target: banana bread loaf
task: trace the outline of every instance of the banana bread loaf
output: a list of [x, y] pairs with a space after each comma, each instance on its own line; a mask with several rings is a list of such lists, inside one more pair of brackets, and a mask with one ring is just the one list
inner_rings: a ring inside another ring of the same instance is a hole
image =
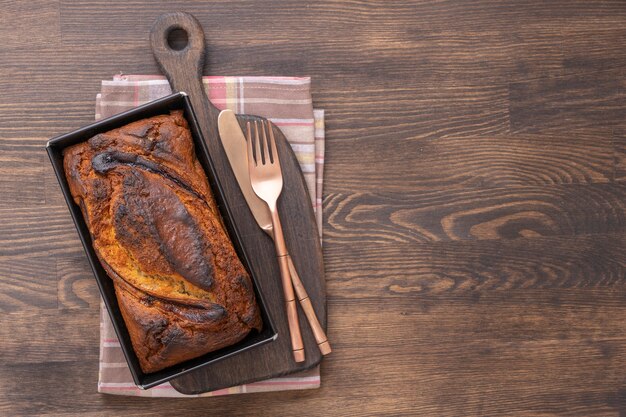
[[95, 251], [104, 268], [114, 283], [117, 299], [133, 345], [143, 372], [150, 373], [241, 341], [253, 329], [260, 330], [262, 324], [250, 277], [241, 263], [225, 230], [204, 171], [196, 157], [190, 131], [181, 111], [176, 112], [145, 119], [93, 137], [86, 142], [67, 148], [64, 153], [64, 169], [74, 201], [79, 205], [91, 234]]

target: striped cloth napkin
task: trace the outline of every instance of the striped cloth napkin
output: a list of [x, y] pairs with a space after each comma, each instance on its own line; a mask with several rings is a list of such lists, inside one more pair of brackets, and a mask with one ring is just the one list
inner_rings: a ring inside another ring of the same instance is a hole
[[[315, 212], [320, 238], [322, 230], [322, 212], [321, 208], [324, 153], [324, 110], [313, 109], [310, 91], [310, 78], [288, 77], [233, 77], [211, 76], [203, 78], [203, 83], [210, 101], [221, 110], [230, 109], [238, 113], [254, 114], [266, 117], [280, 128], [291, 145], [301, 166]], [[319, 367], [299, 373], [196, 395], [184, 395], [175, 390], [168, 382], [148, 390], [141, 390], [134, 384], [104, 304], [101, 303], [100, 322], [100, 354], [98, 392], [110, 394], [152, 397], [200, 397], [243, 393], [316, 388], [320, 386], [320, 374]], [[144, 75], [116, 75], [112, 80], [102, 80], [101, 93], [96, 96], [96, 120], [107, 117], [170, 94], [171, 89], [165, 77]]]

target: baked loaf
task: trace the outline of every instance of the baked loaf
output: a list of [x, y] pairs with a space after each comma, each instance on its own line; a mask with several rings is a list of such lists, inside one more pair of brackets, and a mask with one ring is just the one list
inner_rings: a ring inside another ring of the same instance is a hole
[[79, 205], [91, 234], [96, 254], [113, 282], [119, 306], [142, 370], [148, 374], [238, 342], [253, 329], [261, 330], [262, 324], [250, 277], [240, 261], [225, 230], [203, 169], [195, 155], [191, 134], [181, 111], [176, 112], [145, 119], [93, 137], [86, 142], [67, 148], [64, 153], [64, 169], [74, 201]]

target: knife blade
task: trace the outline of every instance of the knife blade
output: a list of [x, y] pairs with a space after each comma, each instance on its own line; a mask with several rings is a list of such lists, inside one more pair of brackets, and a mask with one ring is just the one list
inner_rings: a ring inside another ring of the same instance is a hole
[[[273, 225], [270, 212], [265, 202], [258, 197], [252, 188], [249, 174], [247, 156], [247, 144], [246, 139], [234, 112], [228, 109], [220, 112], [218, 119], [218, 129], [220, 138], [234, 175], [245, 199], [259, 227], [273, 239]], [[326, 335], [321, 326], [312, 306], [311, 302], [292, 261], [288, 255], [287, 260], [294, 289], [309, 323], [321, 353], [325, 355], [332, 351]]]
[[238, 184], [251, 211], [258, 225], [268, 234], [273, 230], [272, 221], [269, 209], [264, 201], [259, 198], [253, 190], [250, 181], [247, 158], [246, 140], [235, 114], [232, 110], [222, 110], [218, 117], [218, 128], [221, 141]]

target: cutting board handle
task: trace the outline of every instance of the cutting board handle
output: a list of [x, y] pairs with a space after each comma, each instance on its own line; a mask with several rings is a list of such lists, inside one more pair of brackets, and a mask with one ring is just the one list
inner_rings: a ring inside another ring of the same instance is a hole
[[[190, 14], [178, 12], [161, 15], [155, 22], [150, 33], [150, 42], [154, 56], [170, 83], [173, 91], [187, 92], [215, 169], [215, 174], [233, 211], [241, 235], [246, 237], [252, 267], [259, 278], [259, 288], [270, 302], [270, 314], [275, 320], [279, 334], [289, 334], [277, 263], [266, 261], [275, 257], [273, 245], [258, 226], [244, 201], [220, 140], [217, 125], [219, 110], [209, 102], [203, 87], [201, 77], [206, 56], [204, 33], [198, 21]], [[323, 265], [321, 248], [318, 239], [313, 237], [317, 234], [314, 216], [307, 189], [296, 157], [284, 136], [278, 128], [274, 132], [284, 174], [284, 187], [289, 193], [283, 193], [279, 202], [282, 212], [298, 213], [289, 217], [284, 230], [291, 245], [290, 253], [296, 263], [301, 259], [300, 272], [316, 311], [324, 323], [325, 311], [325, 293], [323, 275]], [[320, 362], [321, 356], [309, 327], [304, 326], [303, 335], [306, 348], [306, 362], [296, 364], [291, 357], [291, 345], [289, 337], [280, 337], [274, 342], [244, 354], [232, 357], [170, 381], [176, 389], [188, 395], [238, 385], [243, 381], [266, 379], [310, 368]], [[188, 44], [180, 50], [174, 49], [167, 41], [174, 29], [181, 29], [187, 33]], [[240, 123], [250, 120], [259, 120], [257, 116], [237, 116]], [[301, 236], [312, 236], [305, 240]]]
[[[171, 85], [173, 91], [186, 92], [189, 96], [197, 116], [205, 140], [209, 141], [217, 132], [215, 124], [219, 110], [208, 101], [202, 82], [202, 74], [206, 56], [204, 32], [198, 20], [190, 14], [182, 12], [173, 12], [160, 15], [153, 24], [150, 34], [150, 42], [154, 57]], [[187, 36], [187, 44], [179, 50], [173, 48], [168, 39], [174, 30], [183, 30]]]

